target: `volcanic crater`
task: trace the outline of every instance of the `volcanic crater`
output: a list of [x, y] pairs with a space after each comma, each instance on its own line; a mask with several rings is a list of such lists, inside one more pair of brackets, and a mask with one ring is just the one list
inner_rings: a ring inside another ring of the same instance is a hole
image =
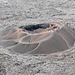
[[62, 51], [66, 50], [70, 48], [74, 45], [75, 39], [75, 30], [71, 28], [68, 26], [62, 24], [56, 23], [41, 23], [43, 24], [29, 25], [16, 27], [14, 28], [15, 27], [11, 28], [13, 27], [8, 27], [0, 33], [0, 45], [4, 48], [9, 49], [7, 50], [22, 54], [28, 54], [26, 53], [33, 54], [48, 54]]

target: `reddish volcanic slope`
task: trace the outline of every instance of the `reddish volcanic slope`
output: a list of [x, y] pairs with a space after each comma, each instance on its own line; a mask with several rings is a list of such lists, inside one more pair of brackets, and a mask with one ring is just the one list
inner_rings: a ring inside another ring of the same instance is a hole
[[0, 44], [2, 47], [7, 49], [11, 51], [23, 54], [29, 53], [32, 54], [48, 54], [62, 51], [66, 50], [73, 46], [75, 41], [75, 30], [74, 30], [67, 26], [57, 23], [44, 23], [42, 24], [30, 25], [17, 27], [15, 28], [9, 27], [5, 29], [5, 30], [1, 32], [0, 37]]

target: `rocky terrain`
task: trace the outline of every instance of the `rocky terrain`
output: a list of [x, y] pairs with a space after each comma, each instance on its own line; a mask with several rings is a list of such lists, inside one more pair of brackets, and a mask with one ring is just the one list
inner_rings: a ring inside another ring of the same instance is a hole
[[[15, 27], [13, 26], [18, 26], [32, 24], [44, 23], [55, 22], [61, 23], [65, 25], [67, 25], [73, 28], [75, 28], [75, 1], [73, 0], [0, 0], [0, 30], [4, 30], [6, 27], [10, 26]], [[53, 53], [49, 55], [30, 55], [20, 54], [14, 53], [14, 54], [6, 49], [3, 49], [0, 45], [0, 75], [75, 75], [75, 45], [70, 49], [62, 52], [54, 53]]]

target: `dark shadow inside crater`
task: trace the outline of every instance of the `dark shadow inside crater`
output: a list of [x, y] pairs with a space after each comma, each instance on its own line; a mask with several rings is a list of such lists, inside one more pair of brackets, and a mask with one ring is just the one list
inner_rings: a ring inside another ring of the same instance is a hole
[[28, 31], [33, 31], [40, 28], [45, 29], [49, 27], [49, 24], [44, 24], [46, 23], [42, 24], [32, 25], [22, 26], [18, 27]]

